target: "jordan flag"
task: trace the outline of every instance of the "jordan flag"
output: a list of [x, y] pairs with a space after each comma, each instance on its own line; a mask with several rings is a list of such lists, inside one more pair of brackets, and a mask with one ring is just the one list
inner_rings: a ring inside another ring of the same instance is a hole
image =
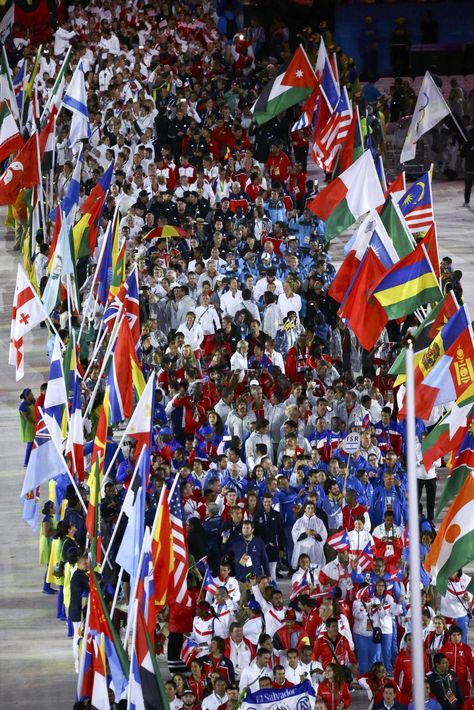
[[303, 47], [299, 45], [292, 58], [281, 66], [276, 76], [268, 82], [252, 108], [255, 119], [258, 124], [262, 124], [270, 120], [282, 112], [298, 103], [306, 100], [313, 91], [317, 83], [314, 71]]
[[9, 358], [9, 364], [16, 366], [16, 381], [20, 380], [24, 375], [24, 360], [23, 341], [24, 335], [48, 317], [39, 298], [31, 284], [22, 266], [18, 264], [17, 278], [12, 313]]

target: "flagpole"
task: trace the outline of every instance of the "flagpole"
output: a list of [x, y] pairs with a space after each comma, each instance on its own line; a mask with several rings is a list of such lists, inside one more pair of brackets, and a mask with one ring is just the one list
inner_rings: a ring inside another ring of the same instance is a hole
[[80, 658], [79, 667], [77, 689], [77, 699], [79, 700], [82, 694], [82, 686], [84, 677], [85, 667], [85, 655], [87, 643], [87, 638], [89, 634], [90, 630], [90, 611], [91, 605], [89, 602], [87, 605], [86, 616], [84, 624], [83, 641], [83, 646], [81, 650], [81, 654]]
[[[46, 112], [51, 110], [51, 106], [56, 95], [60, 87], [61, 81], [64, 79], [65, 82], [65, 75], [69, 64], [72, 51], [72, 46], [69, 46], [68, 50], [62, 63], [57, 76], [54, 84], [52, 88], [51, 93], [46, 103], [41, 116], [41, 121], [45, 116]], [[66, 69], [63, 75], [63, 70], [66, 66]], [[58, 114], [61, 109], [59, 107]]]
[[36, 124], [37, 114], [37, 88], [36, 85], [33, 98], [33, 112], [35, 123], [35, 141], [37, 161], [39, 181], [38, 190], [38, 196], [40, 219], [44, 235], [46, 238], [46, 224], [43, 200], [44, 199], [42, 178], [40, 149], [39, 142], [39, 128]]
[[[157, 525], [159, 513], [163, 503], [164, 496], [166, 492], [166, 486], [164, 482], [160, 495], [156, 510], [149, 542], [150, 547]], [[144, 539], [141, 550], [137, 569], [140, 570], [141, 568], [145, 551], [145, 537]], [[137, 574], [134, 583], [134, 588], [129, 600], [135, 599], [139, 581], [139, 574]], [[130, 631], [130, 619], [128, 622], [124, 640], [124, 647], [126, 648]]]
[[113, 616], [116, 606], [119, 593], [124, 569], [121, 566], [117, 581], [114, 596], [111, 607], [110, 613], [110, 617], [113, 618]]
[[[138, 600], [135, 600], [133, 605], [132, 614], [133, 625], [132, 644], [131, 658], [129, 680], [128, 684], [127, 697], [127, 710], [131, 709], [132, 693], [132, 686], [131, 679], [133, 672], [133, 659], [134, 649], [136, 638], [137, 626], [138, 604]], [[128, 638], [126, 638], [124, 645], [126, 651]], [[130, 625], [130, 623], [127, 627], [127, 632]]]
[[416, 443], [414, 366], [413, 345], [410, 340], [406, 349], [406, 374], [407, 408], [406, 416], [407, 432], [407, 466], [408, 488], [408, 515], [410, 570], [410, 594], [412, 630], [411, 638], [412, 672], [413, 710], [424, 710], [425, 704], [424, 679], [425, 675], [424, 664], [424, 649], [422, 631], [421, 574], [420, 540], [418, 504], [418, 488], [416, 470]]
[[[101, 262], [107, 241], [107, 237], [108, 231], [112, 223], [109, 221], [106, 229], [104, 238], [102, 242], [98, 257], [96, 267], [94, 270], [93, 278], [90, 290], [85, 304], [83, 308], [83, 314], [87, 312], [97, 279], [98, 275], [98, 267]], [[78, 336], [78, 343], [80, 343], [84, 326], [85, 319], [83, 315], [83, 317]]]
[[104, 372], [118, 333], [119, 328], [123, 319], [127, 316], [123, 315], [118, 321], [118, 315], [115, 323], [106, 352], [104, 356], [101, 368], [98, 377], [97, 382], [87, 406], [84, 414], [84, 418], [88, 416], [92, 408], [93, 403], [99, 387], [101, 382], [101, 378]]
[[[108, 547], [105, 553], [103, 561], [101, 565], [101, 574], [103, 570], [108, 559], [109, 554], [114, 540], [119, 527], [119, 524], [124, 514], [124, 508], [122, 504], [122, 506], [119, 515], [115, 524], [114, 530], [110, 539]], [[129, 486], [128, 490], [130, 490], [133, 484], [138, 471], [141, 460], [146, 448], [146, 444], [142, 449], [139, 457], [135, 465], [134, 472], [131, 480]], [[104, 480], [105, 482], [105, 475]]]
[[61, 449], [49, 430], [46, 420], [44, 418], [44, 413], [42, 408], [38, 407], [40, 414], [43, 419], [47, 431], [51, 437], [51, 439], [65, 467], [65, 471], [69, 477], [83, 509], [87, 515], [87, 508], [83, 500], [79, 490], [76, 482], [69, 469], [67, 462]]

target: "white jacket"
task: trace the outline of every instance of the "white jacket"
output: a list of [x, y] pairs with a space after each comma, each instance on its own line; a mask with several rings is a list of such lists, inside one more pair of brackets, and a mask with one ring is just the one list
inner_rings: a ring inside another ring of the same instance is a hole
[[[448, 585], [446, 594], [440, 597], [440, 613], [446, 616], [454, 619], [466, 616], [468, 610], [471, 606], [473, 595], [466, 591], [471, 579], [468, 575], [463, 573], [461, 577], [458, 581], [448, 580]], [[467, 598], [464, 600], [464, 594], [467, 594]]]

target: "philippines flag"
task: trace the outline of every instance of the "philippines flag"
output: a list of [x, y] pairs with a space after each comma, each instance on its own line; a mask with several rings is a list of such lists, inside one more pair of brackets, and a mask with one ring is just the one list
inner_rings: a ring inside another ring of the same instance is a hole
[[327, 538], [326, 544], [331, 547], [337, 551], [342, 551], [350, 549], [350, 543], [346, 529], [338, 532]]

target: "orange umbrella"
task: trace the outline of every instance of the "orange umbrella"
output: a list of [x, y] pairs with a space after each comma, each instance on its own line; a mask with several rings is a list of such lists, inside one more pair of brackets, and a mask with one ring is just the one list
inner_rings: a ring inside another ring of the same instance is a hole
[[171, 225], [165, 225], [161, 227], [157, 227], [153, 229], [145, 235], [144, 234], [145, 239], [150, 240], [154, 238], [165, 238], [184, 237], [188, 236], [186, 231], [182, 228]]

